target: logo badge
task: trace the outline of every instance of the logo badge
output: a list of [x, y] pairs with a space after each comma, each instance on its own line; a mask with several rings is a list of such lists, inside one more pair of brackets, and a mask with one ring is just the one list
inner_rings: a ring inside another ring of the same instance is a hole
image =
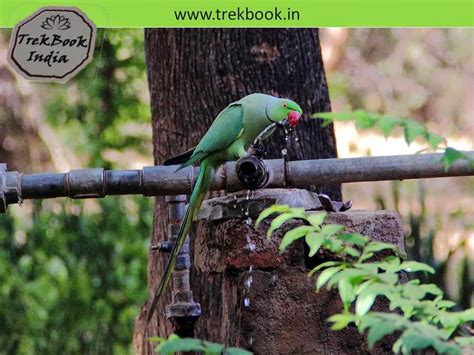
[[51, 6], [41, 8], [27, 18], [19, 22], [14, 28], [10, 42], [8, 56], [8, 60], [15, 70], [28, 80], [55, 82], [64, 83], [79, 72], [92, 60], [96, 35], [96, 28], [92, 21], [80, 10], [74, 7], [67, 7]]

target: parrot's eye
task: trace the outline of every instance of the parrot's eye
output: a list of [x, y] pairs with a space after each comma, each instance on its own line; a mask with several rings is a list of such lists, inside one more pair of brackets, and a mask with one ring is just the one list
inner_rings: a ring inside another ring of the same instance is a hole
[[283, 103], [282, 106], [283, 108], [287, 108], [287, 103]]

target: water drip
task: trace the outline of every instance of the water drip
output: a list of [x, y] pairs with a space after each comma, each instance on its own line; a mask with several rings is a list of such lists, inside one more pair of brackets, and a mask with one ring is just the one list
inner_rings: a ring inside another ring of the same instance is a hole
[[253, 282], [253, 278], [252, 275], [249, 275], [246, 280], [245, 282], [245, 286], [247, 290], [249, 290]]
[[253, 220], [252, 219], [249, 215], [245, 221], [245, 223], [249, 226], [251, 226], [253, 224]]
[[246, 199], [247, 201], [250, 200], [252, 192], [251, 190], [247, 190], [246, 195]]
[[[256, 247], [255, 242], [254, 244], [249, 236], [247, 236], [247, 246], [246, 246], [248, 250], [252, 253], [256, 250]], [[249, 267], [252, 268], [252, 266]]]

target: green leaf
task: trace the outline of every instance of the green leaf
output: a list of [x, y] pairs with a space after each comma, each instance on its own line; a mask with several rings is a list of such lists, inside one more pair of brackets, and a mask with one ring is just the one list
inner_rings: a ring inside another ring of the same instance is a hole
[[397, 272], [398, 268], [401, 263], [401, 261], [399, 257], [392, 255], [391, 254], [390, 256], [383, 258], [381, 262], [373, 264], [377, 264], [380, 269], [391, 272]]
[[400, 308], [403, 313], [407, 319], [408, 318], [411, 317], [414, 310], [414, 305], [413, 301], [404, 299], [405, 298], [400, 298], [396, 299], [392, 299], [390, 305], [390, 309], [393, 310], [397, 308]]
[[360, 256], [360, 252], [356, 249], [351, 247], [345, 247], [344, 252], [349, 255], [354, 257], [358, 257]]
[[338, 261], [329, 261], [318, 265], [309, 272], [308, 277], [310, 277], [316, 272], [324, 268], [340, 265], [342, 265], [345, 263]]
[[[443, 295], [443, 291], [438, 287], [434, 284], [423, 284], [418, 287], [420, 287], [427, 293], [438, 296], [439, 295]], [[455, 305], [454, 301], [453, 303], [452, 301], [453, 305]], [[439, 307], [439, 303], [438, 301], [438, 305]]]
[[365, 253], [374, 252], [372, 253], [378, 252], [384, 250], [390, 250], [395, 251], [399, 248], [393, 244], [381, 242], [372, 241], [367, 244], [367, 245], [364, 249], [364, 255]]
[[454, 312], [440, 311], [439, 319], [444, 328], [450, 331], [450, 334], [456, 330], [459, 326], [465, 323], [474, 321], [474, 308], [472, 308], [459, 312]]
[[342, 313], [340, 314], [336, 314], [328, 318], [328, 321], [332, 322], [333, 324], [331, 327], [332, 330], [338, 330], [342, 329], [346, 327], [351, 323], [355, 321], [355, 316], [349, 313]]
[[272, 205], [261, 212], [255, 223], [255, 228], [257, 228], [262, 221], [267, 218], [273, 214], [278, 213], [288, 212], [290, 209], [288, 205]]
[[404, 297], [415, 300], [419, 300], [423, 298], [426, 294], [426, 292], [419, 285], [415, 285], [407, 283], [407, 284], [398, 285], [399, 289], [401, 290]]
[[474, 346], [474, 336], [467, 336], [465, 337], [455, 337], [454, 340], [456, 342], [462, 346]]
[[403, 324], [403, 320], [400, 316], [396, 314], [376, 312], [370, 312], [363, 316], [359, 317], [359, 321], [358, 328], [361, 333], [366, 329], [367, 329], [373, 326], [378, 326], [382, 325], [386, 323], [389, 324], [393, 324], [398, 329], [402, 328]]
[[462, 152], [456, 149], [449, 147], [447, 147], [444, 152], [442, 160], [444, 164], [445, 171], [447, 172], [449, 169], [457, 160], [462, 159], [467, 159], [467, 156]]
[[329, 235], [330, 236], [326, 236], [325, 241], [323, 245], [324, 247], [334, 253], [340, 254], [344, 251], [343, 242]]
[[344, 230], [345, 227], [341, 225], [333, 224], [329, 224], [324, 226], [323, 226], [320, 232], [320, 233], [325, 235], [329, 237], [334, 235], [338, 233], [343, 230]]
[[456, 344], [446, 341], [435, 340], [433, 344], [434, 347], [437, 353], [442, 354], [457, 355], [461, 355], [462, 353], [461, 349]]
[[310, 249], [309, 252], [308, 256], [311, 257], [315, 255], [320, 248], [324, 242], [326, 238], [324, 234], [312, 232], [306, 235], [305, 240]]
[[306, 220], [312, 225], [316, 227], [319, 227], [324, 221], [327, 215], [327, 212], [320, 212], [316, 213], [312, 213], [306, 216]]
[[429, 337], [424, 334], [408, 329], [403, 333], [402, 337], [404, 346], [409, 354], [413, 350], [420, 349], [424, 349], [433, 345], [433, 341], [434, 341], [433, 337]]
[[442, 309], [448, 309], [453, 307], [457, 304], [456, 303], [448, 300], [442, 300], [437, 303], [437, 306]]
[[421, 281], [418, 279], [413, 279], [411, 280], [407, 283], [414, 285], [420, 285]]
[[355, 291], [355, 289], [351, 282], [347, 279], [344, 278], [339, 281], [338, 286], [339, 293], [342, 301], [345, 306], [347, 306], [351, 304], [354, 300], [356, 296]]
[[214, 354], [221, 355], [224, 349], [224, 345], [221, 344], [204, 341], [203, 343], [205, 347], [205, 353], [206, 355], [210, 354]]
[[378, 263], [360, 263], [358, 262], [352, 265], [355, 268], [363, 270], [371, 274], [377, 274], [378, 272]]
[[379, 126], [385, 137], [386, 138], [390, 135], [391, 131], [398, 125], [400, 125], [401, 121], [399, 118], [392, 117], [388, 116], [381, 116], [378, 122]]
[[384, 295], [388, 292], [391, 292], [392, 288], [392, 287], [386, 284], [381, 283], [371, 280], [359, 286], [356, 292], [356, 294], [369, 293], [373, 294], [377, 296], [380, 295]]
[[345, 279], [350, 282], [353, 286], [357, 286], [363, 281], [368, 278], [367, 272], [364, 270], [357, 269], [351, 268], [345, 268], [345, 269], [333, 277], [328, 283], [328, 288], [332, 288], [335, 284], [339, 282], [340, 280]]
[[[401, 352], [401, 349], [403, 345], [403, 341], [402, 338], [400, 338], [393, 344], [392, 349], [393, 353], [397, 354]], [[405, 351], [404, 354], [406, 354]]]
[[167, 340], [160, 337], [153, 337], [149, 340], [162, 342], [157, 349], [158, 354], [174, 354], [180, 352], [202, 352], [207, 355], [215, 354], [214, 355], [223, 353], [229, 355], [251, 355], [252, 353], [246, 350], [238, 348], [230, 348], [224, 349], [224, 345], [216, 343], [204, 341], [194, 338], [181, 338], [174, 334], [172, 334]]
[[445, 140], [443, 137], [433, 133], [427, 132], [426, 137], [425, 137], [430, 146], [434, 149], [437, 149], [440, 144]]
[[407, 261], [403, 263], [398, 267], [398, 271], [404, 270], [408, 272], [413, 272], [424, 271], [433, 274], [435, 273], [434, 269], [430, 266], [426, 264], [415, 261]]
[[273, 219], [271, 223], [270, 227], [267, 232], [267, 237], [270, 238], [273, 232], [279, 228], [286, 222], [292, 219], [297, 218], [304, 218], [304, 209], [302, 208], [296, 208], [292, 209], [288, 212], [283, 213]]
[[474, 308], [470, 308], [460, 312], [462, 322], [474, 321]]
[[386, 271], [388, 272], [377, 274], [377, 278], [383, 282], [388, 283], [386, 284], [392, 285], [396, 284], [398, 281], [398, 276], [396, 273]]
[[354, 244], [354, 245], [363, 246], [367, 244], [368, 238], [358, 233], [347, 233], [345, 234], [341, 234], [337, 236], [337, 238], [343, 241]]
[[331, 112], [317, 113], [313, 115], [312, 114], [312, 118], [318, 118], [323, 119], [330, 122], [335, 121], [349, 121], [354, 119], [354, 112], [348, 111], [350, 112]]
[[373, 114], [368, 113], [364, 111], [359, 110], [355, 112], [356, 123], [356, 127], [359, 128], [365, 129], [366, 128], [372, 128], [377, 122], [377, 117]]
[[358, 261], [361, 263], [364, 261], [369, 259], [373, 257], [374, 253], [372, 252], [364, 252], [361, 256]]
[[190, 351], [204, 351], [205, 349], [203, 342], [201, 340], [193, 338], [182, 338], [175, 336], [174, 337], [170, 336], [170, 338], [164, 342], [159, 345], [158, 350], [159, 354], [173, 354], [177, 352]]
[[279, 248], [280, 253], [284, 252], [284, 251], [290, 244], [306, 235], [307, 233], [312, 231], [314, 227], [310, 226], [302, 225], [304, 226], [299, 226], [291, 230], [286, 233], [285, 234], [280, 243]]
[[361, 294], [364, 290], [372, 284], [373, 284], [373, 280], [369, 280], [359, 284], [359, 285], [356, 289], [356, 295], [357, 295]]
[[433, 343], [433, 346], [438, 354], [460, 355], [462, 354], [462, 352], [459, 346], [455, 343], [449, 341], [445, 341], [436, 339]]
[[382, 324], [380, 323], [384, 320], [379, 318], [377, 313], [372, 312], [363, 316], [359, 316], [359, 321], [357, 326], [360, 333], [362, 333], [367, 329], [375, 325]]
[[375, 343], [381, 339], [385, 336], [390, 334], [397, 330], [397, 328], [395, 324], [387, 322], [381, 322], [377, 324], [375, 324], [369, 328], [368, 335], [367, 334], [368, 346], [370, 350], [374, 347]]
[[439, 317], [440, 321], [444, 328], [455, 330], [462, 322], [462, 319], [459, 318], [456, 313], [452, 312], [442, 312]]
[[356, 306], [356, 314], [360, 316], [364, 315], [369, 311], [373, 304], [375, 300], [377, 295], [376, 294], [369, 291], [365, 291], [357, 297]]
[[404, 129], [405, 139], [408, 145], [409, 145], [419, 136], [424, 136], [426, 133], [426, 127], [422, 124], [414, 121], [408, 120], [404, 120], [403, 123], [405, 127]]
[[319, 291], [324, 284], [329, 281], [332, 277], [342, 270], [342, 266], [334, 266], [336, 267], [331, 267], [326, 269], [321, 273], [317, 279], [316, 286], [316, 290]]

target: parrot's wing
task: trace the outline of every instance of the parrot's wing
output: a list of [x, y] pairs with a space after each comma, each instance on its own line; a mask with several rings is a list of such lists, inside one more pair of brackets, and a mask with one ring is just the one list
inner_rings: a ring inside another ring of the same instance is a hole
[[192, 155], [193, 154], [196, 147], [193, 147], [183, 153], [179, 155], [169, 159], [164, 162], [163, 165], [167, 166], [168, 165], [173, 165], [185, 163]]
[[219, 114], [214, 121], [195, 149], [191, 157], [179, 168], [183, 168], [205, 158], [210, 154], [214, 152], [224, 150], [232, 144], [235, 140], [239, 138], [243, 131], [243, 108], [241, 103], [235, 103], [230, 105]]

